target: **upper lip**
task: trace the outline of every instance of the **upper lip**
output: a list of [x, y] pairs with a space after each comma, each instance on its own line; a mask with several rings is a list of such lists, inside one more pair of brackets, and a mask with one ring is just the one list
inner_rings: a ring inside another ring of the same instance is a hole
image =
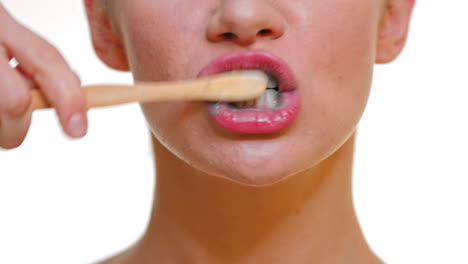
[[223, 72], [237, 70], [245, 70], [254, 69], [261, 70], [268, 74], [277, 78], [280, 90], [283, 91], [291, 91], [297, 89], [297, 83], [293, 73], [287, 64], [280, 58], [266, 51], [256, 50], [255, 51], [226, 53], [215, 59], [202, 69], [197, 77], [201, 77], [213, 75]]

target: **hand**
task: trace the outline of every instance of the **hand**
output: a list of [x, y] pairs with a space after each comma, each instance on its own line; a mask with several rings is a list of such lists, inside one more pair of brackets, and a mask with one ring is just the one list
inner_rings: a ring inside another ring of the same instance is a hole
[[[12, 149], [20, 146], [27, 134], [31, 122], [32, 110], [30, 89], [40, 89], [55, 109], [59, 117], [60, 122], [66, 134], [74, 138], [83, 137], [87, 131], [87, 117], [86, 100], [77, 76], [70, 68], [57, 49], [39, 36], [15, 21], [0, 3], [0, 134], [0, 148]], [[20, 64], [14, 68], [8, 64], [13, 57]]]

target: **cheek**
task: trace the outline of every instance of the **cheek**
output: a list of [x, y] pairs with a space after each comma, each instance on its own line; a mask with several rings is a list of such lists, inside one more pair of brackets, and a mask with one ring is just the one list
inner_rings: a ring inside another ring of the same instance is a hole
[[[378, 22], [377, 4], [368, 4], [358, 5], [349, 0], [332, 0], [328, 2], [337, 2], [334, 9], [326, 8], [317, 12], [317, 17], [312, 16], [303, 23], [294, 34], [307, 37], [298, 43], [298, 50], [308, 51], [299, 55], [295, 59], [300, 64], [298, 76], [309, 76], [302, 80], [304, 97], [306, 102], [306, 115], [318, 121], [320, 126], [328, 131], [322, 130], [322, 133], [329, 133], [335, 130], [337, 134], [344, 129], [348, 130], [353, 129], [359, 120], [365, 107], [369, 95], [375, 58], [376, 30]], [[350, 14], [360, 14], [351, 16]], [[326, 19], [327, 23], [322, 22]]]
[[122, 14], [123, 18], [123, 36], [129, 62], [135, 79], [139, 81], [149, 81], [181, 79], [190, 76], [194, 76], [198, 73], [196, 69], [202, 67], [194, 64], [193, 58], [199, 58], [197, 51], [199, 47], [199, 42], [196, 43], [192, 40], [198, 40], [203, 37], [204, 30], [202, 12], [188, 12], [184, 10], [197, 10], [197, 8], [191, 6], [190, 1], [186, 3], [181, 3], [181, 1], [158, 1], [132, 0], [130, 4], [126, 4], [127, 10]]
[[[158, 140], [163, 145], [174, 154], [188, 163], [192, 163], [199, 156], [193, 150], [207, 148], [203, 139], [210, 136], [203, 131], [207, 131], [207, 118], [201, 106], [194, 103], [174, 102], [170, 103], [155, 103], [142, 105], [142, 109], [153, 134]], [[192, 157], [189, 159], [186, 157]]]

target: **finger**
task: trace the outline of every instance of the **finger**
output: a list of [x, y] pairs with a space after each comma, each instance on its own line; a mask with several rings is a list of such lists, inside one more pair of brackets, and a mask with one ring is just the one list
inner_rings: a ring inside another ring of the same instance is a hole
[[[6, 47], [13, 55], [21, 65], [22, 71], [29, 76], [44, 94], [53, 107], [56, 108], [60, 121], [66, 133], [72, 137], [81, 137], [85, 135], [87, 131], [86, 101], [81, 86], [79, 79], [74, 72], [70, 69], [68, 65], [57, 49], [41, 38], [21, 25], [15, 24], [14, 29], [14, 37], [7, 38], [5, 43]], [[7, 32], [9, 37], [13, 32]]]
[[27, 82], [30, 89], [40, 89], [37, 86], [28, 74], [24, 70], [21, 66], [22, 65], [17, 65], [15, 68], [17, 72], [21, 75], [26, 82]]
[[6, 19], [7, 18], [11, 18], [9, 14], [1, 2], [0, 3], [0, 20], [2, 20], [2, 21]]
[[16, 70], [12, 68], [8, 65], [8, 58], [1, 54], [0, 55], [0, 110], [2, 113], [14, 116], [19, 116], [24, 114], [28, 108], [31, 103], [30, 95], [29, 93], [30, 87], [30, 83]]
[[11, 60], [13, 57], [7, 50], [6, 48], [0, 45], [0, 57], [1, 55], [4, 59], [5, 57], [8, 61], [12, 61]]
[[8, 58], [0, 53], [0, 147], [8, 149], [18, 147], [23, 142], [31, 123], [31, 113], [32, 109], [31, 104], [31, 100], [29, 92], [30, 89], [29, 84], [21, 74], [8, 65]]
[[31, 115], [32, 109], [25, 114], [21, 116], [0, 115], [0, 148], [11, 149], [19, 147], [23, 142], [26, 137], [28, 131], [31, 123], [32, 113]]

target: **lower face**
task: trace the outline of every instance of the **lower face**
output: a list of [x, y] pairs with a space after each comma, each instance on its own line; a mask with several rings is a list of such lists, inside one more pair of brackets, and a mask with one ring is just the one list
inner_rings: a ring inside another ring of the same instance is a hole
[[[118, 1], [120, 25], [130, 65], [136, 81], [152, 81], [189, 79], [235, 68], [259, 68], [270, 72], [276, 63], [288, 71], [289, 77], [278, 77], [279, 72], [269, 73], [280, 79], [280, 85], [293, 85], [293, 91], [281, 91], [277, 105], [270, 103], [262, 109], [240, 109], [232, 104], [216, 104], [204, 102], [174, 102], [156, 103], [141, 105], [155, 137], [171, 152], [194, 168], [210, 175], [222, 177], [244, 184], [255, 185], [265, 185], [274, 183], [315, 166], [339, 149], [353, 134], [364, 110], [370, 90], [373, 64], [375, 59], [376, 39], [382, 2], [373, 0], [295, 0], [274, 0], [242, 1], [198, 0], [188, 1], [158, 0], [154, 1], [142, 0]], [[282, 21], [284, 32], [278, 38], [258, 37], [249, 45], [241, 45], [232, 40], [213, 41], [206, 34], [222, 8], [235, 8], [235, 5], [249, 5], [253, 8], [263, 8]], [[278, 118], [285, 113], [290, 116]]]

